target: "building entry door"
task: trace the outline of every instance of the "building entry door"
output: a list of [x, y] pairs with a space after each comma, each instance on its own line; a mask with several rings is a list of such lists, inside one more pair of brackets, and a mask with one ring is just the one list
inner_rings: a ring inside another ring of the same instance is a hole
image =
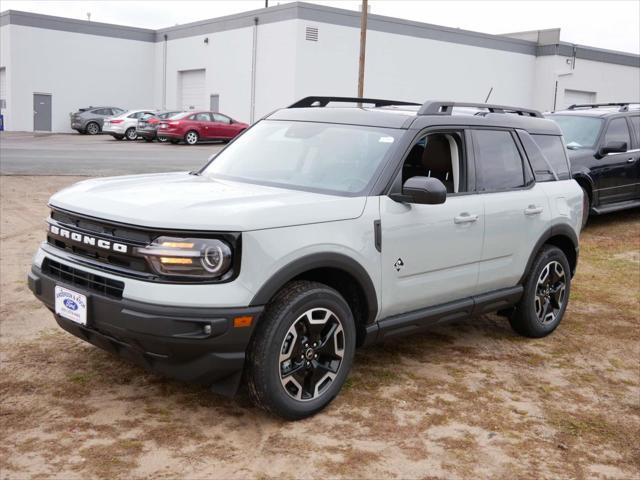
[[52, 98], [50, 94], [41, 94], [33, 93], [33, 100], [34, 122], [34, 131], [52, 131]]
[[219, 95], [217, 94], [211, 94], [210, 97], [210, 111], [215, 112], [219, 112]]

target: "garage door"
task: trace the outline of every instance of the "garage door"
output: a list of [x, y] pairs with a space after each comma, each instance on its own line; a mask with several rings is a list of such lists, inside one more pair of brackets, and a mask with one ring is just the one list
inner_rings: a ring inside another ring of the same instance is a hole
[[595, 92], [583, 91], [577, 90], [565, 89], [564, 94], [564, 106], [565, 108], [575, 104], [584, 104], [595, 103]]
[[6, 69], [7, 68], [4, 67], [0, 68], [0, 109], [5, 109], [6, 107]]
[[205, 93], [205, 69], [195, 70], [179, 71], [179, 107], [186, 110], [195, 109], [207, 109], [207, 99]]

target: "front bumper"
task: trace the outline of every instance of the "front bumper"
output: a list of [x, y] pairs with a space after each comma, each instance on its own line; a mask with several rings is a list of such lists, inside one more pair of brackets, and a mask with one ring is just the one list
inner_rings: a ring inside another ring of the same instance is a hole
[[[263, 307], [217, 308], [187, 307], [172, 307], [104, 296], [53, 277], [34, 265], [28, 276], [28, 284], [31, 291], [53, 312], [55, 308], [54, 293], [57, 284], [87, 296], [88, 309], [86, 327], [54, 314], [57, 323], [66, 331], [96, 346], [130, 360], [146, 369], [178, 380], [202, 384], [210, 387], [213, 391], [226, 395], [235, 395], [242, 373], [246, 349]], [[240, 316], [253, 316], [251, 327], [234, 328], [233, 319]], [[210, 333], [205, 333], [205, 327], [210, 329]]]

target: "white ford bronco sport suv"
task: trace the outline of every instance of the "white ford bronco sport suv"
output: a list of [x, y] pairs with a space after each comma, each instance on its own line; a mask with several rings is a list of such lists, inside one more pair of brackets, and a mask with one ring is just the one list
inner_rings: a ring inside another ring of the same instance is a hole
[[536, 111], [494, 105], [428, 101], [422, 105], [375, 99], [308, 97], [257, 122], [196, 172], [139, 175], [83, 181], [51, 196], [47, 238], [36, 253], [29, 277], [30, 290], [54, 313], [59, 326], [84, 340], [168, 376], [206, 385], [216, 392], [233, 395], [244, 378], [255, 404], [290, 420], [316, 414], [337, 395], [350, 370], [357, 346], [422, 331], [435, 324], [496, 311], [507, 317], [518, 334], [542, 338], [557, 328], [565, 311], [578, 256], [578, 236], [583, 213], [582, 190], [572, 178], [559, 126]]

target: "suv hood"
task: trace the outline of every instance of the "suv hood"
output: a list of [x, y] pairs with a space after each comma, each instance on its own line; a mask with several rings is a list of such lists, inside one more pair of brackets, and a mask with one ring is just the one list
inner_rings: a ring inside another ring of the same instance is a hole
[[244, 231], [352, 219], [361, 216], [367, 197], [346, 197], [264, 186], [200, 176], [180, 172], [105, 178], [82, 181], [53, 195], [50, 200], [50, 206], [93, 217], [133, 225], [160, 228], [211, 231]]

